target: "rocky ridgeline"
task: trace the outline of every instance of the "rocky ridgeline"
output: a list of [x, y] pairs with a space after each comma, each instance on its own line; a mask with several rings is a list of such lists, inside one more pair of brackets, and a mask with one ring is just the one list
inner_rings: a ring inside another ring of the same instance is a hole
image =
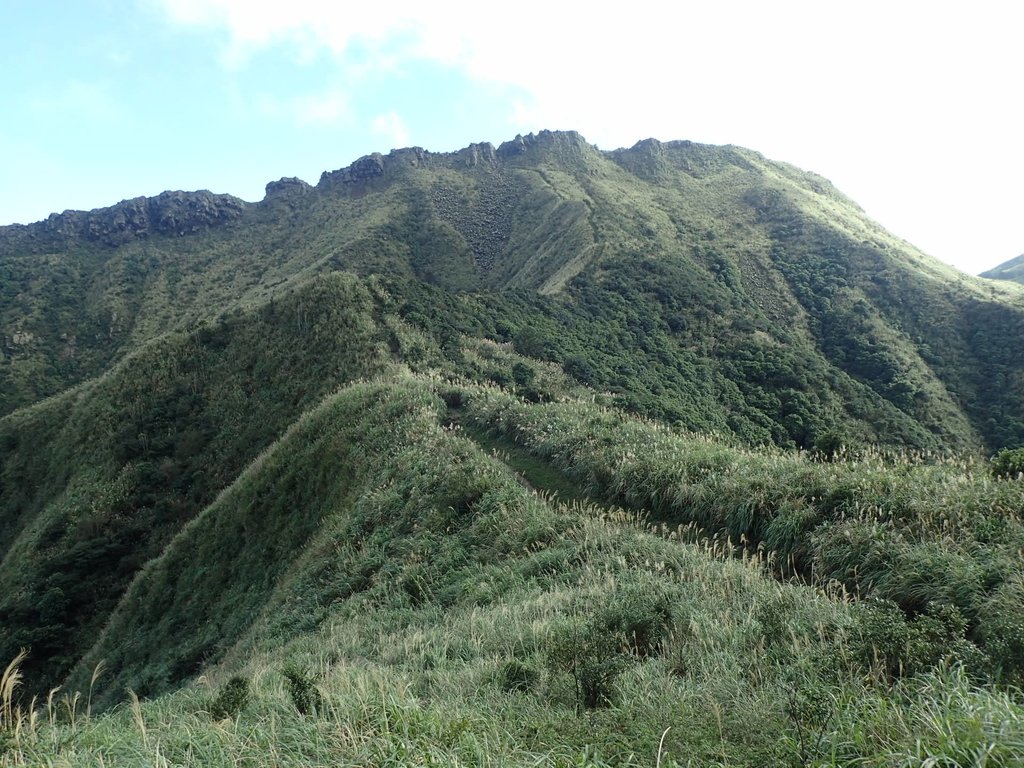
[[[574, 131], [545, 131], [518, 136], [497, 146], [487, 142], [472, 144], [453, 153], [433, 153], [418, 147], [395, 149], [387, 154], [375, 153], [362, 157], [345, 168], [322, 173], [316, 188], [293, 176], [268, 183], [265, 201], [289, 200], [294, 203], [313, 191], [332, 190], [363, 191], [376, 180], [400, 175], [419, 167], [484, 170], [488, 177], [477, 200], [467, 206], [467, 201], [456, 199], [455, 193], [435, 189], [434, 202], [439, 214], [456, 227], [470, 243], [479, 264], [489, 266], [508, 241], [512, 212], [519, 193], [507, 169], [548, 156], [564, 161], [585, 160], [587, 154], [600, 151]], [[203, 190], [194, 192], [172, 191], [153, 197], [140, 197], [92, 211], [64, 211], [36, 224], [0, 226], [0, 253], [36, 252], [63, 247], [71, 238], [115, 246], [154, 235], [185, 236], [237, 219], [249, 204], [231, 195], [222, 195]], [[602, 153], [640, 176], [654, 176], [665, 151], [700, 146], [684, 142], [661, 143], [647, 139], [631, 149]]]
[[518, 159], [531, 156], [534, 152], [555, 154], [562, 158], [597, 150], [575, 132], [542, 131], [536, 134], [519, 135], [496, 148], [490, 142], [474, 143], [454, 153], [432, 153], [419, 147], [393, 150], [386, 155], [375, 153], [360, 158], [346, 168], [323, 173], [317, 185], [318, 190], [335, 189], [361, 191], [376, 180], [399, 175], [412, 168], [427, 167], [443, 167], [457, 169], [477, 169], [483, 172], [478, 194], [473, 200], [442, 184], [435, 184], [431, 191], [431, 201], [436, 213], [460, 232], [469, 244], [477, 264], [484, 269], [490, 269], [510, 239], [514, 214], [522, 192], [514, 176], [505, 169], [516, 167]]
[[182, 236], [194, 233], [234, 220], [244, 212], [247, 203], [230, 195], [216, 194], [203, 190], [194, 192], [168, 191], [154, 197], [140, 197], [120, 202], [116, 205], [87, 212], [70, 210], [52, 214], [45, 220], [34, 224], [0, 227], [0, 253], [7, 249], [3, 246], [30, 247], [34, 244], [41, 246], [76, 239], [116, 246], [154, 235]]
[[554, 131], [542, 130], [536, 134], [518, 135], [513, 139], [502, 143], [497, 150], [497, 157], [502, 160], [509, 160], [532, 152], [547, 153], [559, 156], [563, 159], [570, 159], [574, 156], [578, 157], [589, 151], [598, 152], [597, 147], [590, 144], [576, 131]]
[[535, 152], [551, 152], [563, 156], [597, 150], [576, 132], [542, 131], [536, 134], [519, 135], [496, 148], [489, 142], [475, 143], [453, 153], [432, 153], [420, 147], [415, 147], [393, 150], [386, 155], [375, 153], [362, 157], [343, 169], [323, 173], [317, 185], [318, 190], [357, 185], [410, 168], [423, 167], [473, 168], [480, 166], [489, 166], [499, 169], [506, 164], [514, 164], [515, 158]]

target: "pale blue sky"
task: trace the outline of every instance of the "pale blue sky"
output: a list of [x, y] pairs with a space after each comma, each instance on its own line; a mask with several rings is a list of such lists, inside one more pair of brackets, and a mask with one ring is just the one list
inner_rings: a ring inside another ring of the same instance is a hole
[[667, 5], [639, 0], [603, 12], [596, 4], [528, 0], [499, 4], [387, 1], [357, 4], [314, 0], [0, 0], [0, 223], [35, 221], [67, 208], [87, 209], [169, 189], [210, 189], [258, 201], [267, 181], [294, 174], [315, 184], [321, 171], [339, 168], [366, 153], [415, 144], [439, 152], [546, 128], [577, 130], [605, 150], [649, 137], [741, 144], [826, 176], [896, 234], [968, 272], [979, 272], [1024, 251], [1024, 156], [1019, 48], [1024, 16], [1016, 3], [848, 2], [738, 0]]

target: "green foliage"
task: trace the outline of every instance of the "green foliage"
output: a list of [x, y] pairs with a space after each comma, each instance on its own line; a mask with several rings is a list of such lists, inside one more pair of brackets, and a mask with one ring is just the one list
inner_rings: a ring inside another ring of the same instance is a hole
[[886, 679], [891, 681], [906, 675], [914, 675], [929, 671], [945, 663], [958, 663], [981, 677], [987, 672], [987, 657], [965, 638], [967, 623], [956, 607], [935, 605], [929, 607], [926, 613], [908, 620], [895, 604], [876, 600], [860, 604], [857, 629], [852, 642], [852, 652], [864, 666], [875, 669]]
[[829, 765], [875, 765], [884, 764], [973, 766], [977, 765], [1008, 766], [1018, 764], [1024, 756], [1024, 731], [1021, 727], [1023, 710], [1019, 697], [1010, 693], [975, 687], [961, 667], [951, 667], [899, 683], [889, 696], [875, 690], [845, 701], [833, 733], [829, 734]]
[[668, 597], [657, 582], [629, 585], [615, 593], [613, 599], [600, 609], [594, 619], [594, 629], [601, 634], [615, 639], [620, 643], [620, 652], [631, 653], [643, 658], [658, 654], [672, 627], [672, 612]]
[[228, 680], [210, 703], [209, 710], [211, 717], [216, 720], [237, 717], [246, 707], [250, 700], [251, 693], [249, 680], [240, 676], [233, 676]]
[[[10, 765], [510, 764], [595, 765], [928, 764], [1018, 764], [1024, 755], [1019, 685], [1024, 678], [1023, 484], [1011, 482], [1018, 451], [1000, 453], [992, 465], [955, 457], [1021, 443], [1020, 338], [1024, 329], [1019, 293], [955, 276], [888, 236], [821, 180], [740, 149], [650, 144], [603, 154], [573, 136], [549, 134], [492, 163], [434, 156], [420, 164], [391, 163], [385, 176], [248, 207], [236, 224], [174, 239], [156, 235], [114, 247], [51, 233], [0, 244], [0, 499], [0, 658], [32, 646], [3, 747]], [[99, 658], [108, 661], [95, 710], [115, 704], [127, 687], [147, 699], [94, 717], [90, 696]], [[251, 673], [227, 682], [211, 701], [188, 680], [244, 667]], [[86, 713], [45, 693], [60, 683], [70, 692], [91, 685]], [[587, 717], [564, 719], [566, 703]]]
[[612, 705], [615, 693], [614, 685], [626, 662], [619, 651], [617, 638], [604, 632], [598, 622], [585, 620], [581, 617], [570, 617], [555, 625], [552, 629], [546, 652], [548, 664], [553, 671], [567, 675], [571, 680], [574, 702], [577, 714], [586, 709], [593, 709]]
[[282, 668], [282, 674], [284, 678], [287, 691], [295, 708], [300, 715], [316, 715], [324, 711], [324, 699], [318, 688], [308, 674], [295, 666], [290, 665]]
[[631, 584], [610, 594], [603, 605], [588, 616], [571, 616], [553, 626], [546, 650], [548, 664], [554, 671], [566, 674], [571, 679], [577, 713], [584, 710], [612, 706], [615, 694], [615, 681], [625, 669], [629, 655], [645, 658], [660, 652], [671, 628], [671, 611], [667, 596], [659, 590], [659, 585], [654, 581], [638, 584]]
[[823, 756], [823, 745], [830, 729], [837, 710], [834, 694], [828, 685], [812, 676], [797, 675], [786, 695], [784, 710], [790, 722], [790, 730], [784, 743], [796, 760], [796, 765], [805, 766], [816, 764]]
[[978, 625], [976, 633], [996, 665], [996, 674], [999, 679], [1019, 685], [1024, 679], [1024, 614], [1020, 607], [1024, 602], [1024, 580], [1018, 573], [1001, 584], [980, 607], [978, 614]]
[[501, 665], [499, 673], [499, 682], [502, 689], [507, 692], [524, 692], [531, 691], [536, 686], [539, 676], [537, 670], [533, 667], [516, 659], [512, 659]]
[[980, 276], [991, 279], [1008, 280], [1024, 283], [1024, 254], [1015, 258], [1009, 260], [981, 274]]
[[[0, 238], [0, 318], [5, 342], [0, 368], [0, 414], [105, 372], [168, 329], [191, 330], [258, 309], [272, 317], [282, 298], [317, 276], [339, 271], [387, 277], [402, 318], [430, 335], [430, 352], [395, 326], [387, 345], [412, 364], [438, 351], [454, 367], [462, 369], [460, 334], [512, 342], [521, 355], [559, 363], [583, 384], [617, 394], [620, 406], [695, 429], [733, 433], [745, 441], [809, 448], [827, 423], [851, 440], [909, 446], [925, 450], [980, 450], [982, 434], [991, 450], [1011, 443], [1024, 428], [1015, 377], [1022, 369], [1020, 351], [1002, 340], [1019, 337], [1024, 317], [1015, 296], [942, 270], [878, 229], [855, 206], [810, 180], [740, 149], [688, 146], [649, 156], [643, 148], [607, 155], [592, 149], [549, 156], [538, 147], [517, 158], [505, 157], [486, 175], [455, 156], [438, 156], [413, 170], [398, 162], [386, 176], [356, 185], [332, 185], [287, 202], [275, 198], [243, 210], [232, 225], [202, 229], [184, 237], [150, 236], [113, 246], [39, 230], [33, 237]], [[712, 160], [708, 177], [692, 176], [696, 156]], [[123, 434], [130, 451], [147, 450], [131, 443], [147, 431]], [[316, 315], [294, 318], [302, 331]]]
[[1024, 473], [1024, 447], [1012, 450], [1008, 449], [1003, 449], [992, 459], [991, 470], [992, 476], [996, 478], [1007, 479], [1013, 479], [1020, 478]]
[[627, 419], [577, 403], [528, 406], [496, 394], [469, 399], [468, 411], [482, 428], [509, 437], [539, 460], [551, 461], [595, 500], [648, 512], [657, 523], [717, 541], [724, 551], [768, 552], [781, 575], [795, 574], [831, 588], [838, 583], [852, 594], [893, 601], [898, 607], [900, 634], [883, 655], [888, 674], [929, 668], [946, 655], [959, 659], [982, 676], [993, 666], [1016, 670], [1014, 629], [996, 630], [998, 612], [992, 605], [1012, 616], [1024, 611], [1024, 597], [1008, 586], [1021, 577], [1019, 550], [1024, 544], [1024, 530], [1012, 512], [1024, 501], [1024, 491], [1015, 484], [992, 483], [983, 465], [946, 461], [929, 464], [863, 454], [856, 462], [813, 462], [798, 454], [755, 452], [729, 447], [706, 437], [674, 434], [656, 424]]
[[[59, 683], [97, 638], [104, 623], [143, 564], [161, 553], [175, 535], [303, 412], [338, 385], [381, 368], [383, 330], [372, 320], [373, 297], [367, 287], [350, 277], [339, 275], [315, 282], [304, 291], [252, 315], [229, 318], [189, 334], [172, 334], [150, 345], [99, 380], [53, 401], [52, 406], [11, 415], [0, 423], [11, 451], [3, 456], [0, 506], [6, 521], [0, 542], [21, 552], [0, 566], [0, 622], [12, 632], [0, 635], [0, 653], [13, 655], [22, 645], [34, 649], [26, 668], [40, 695]], [[220, 642], [213, 637], [171, 676], [191, 673]], [[144, 694], [147, 687], [140, 681], [132, 687]]]
[[815, 438], [811, 455], [816, 460], [829, 462], [836, 461], [847, 456], [849, 452], [848, 439], [835, 429], [825, 431]]
[[535, 376], [535, 371], [530, 367], [520, 362], [516, 362], [512, 368], [512, 378], [516, 385], [520, 387], [526, 387], [533, 383]]

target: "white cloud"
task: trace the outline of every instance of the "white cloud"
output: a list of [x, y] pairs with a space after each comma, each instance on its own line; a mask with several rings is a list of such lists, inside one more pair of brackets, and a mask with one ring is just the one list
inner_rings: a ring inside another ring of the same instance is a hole
[[795, 122], [807, 135], [858, 133], [861, 138], [892, 130], [892, 119], [950, 117], [950, 105], [962, 100], [974, 107], [989, 107], [1000, 92], [1005, 102], [1016, 101], [1003, 89], [1016, 83], [1016, 26], [1006, 23], [1017, 14], [983, 2], [968, 14], [953, 6], [919, 2], [889, 3], [869, 0], [855, 5], [804, 0], [775, 3], [743, 1], [668, 5], [638, 0], [614, 13], [597, 13], [592, 4], [522, 1], [484, 11], [478, 4], [393, 0], [356, 4], [319, 0], [291, 0], [287, 3], [246, 0], [159, 0], [176, 22], [221, 29], [228, 35], [227, 49], [236, 63], [271, 45], [290, 44], [307, 57], [326, 51], [341, 56], [358, 46], [384, 62], [427, 60], [458, 68], [478, 81], [516, 85], [533, 95], [529, 113], [548, 123], [589, 124], [590, 138], [604, 145], [635, 141], [641, 124], [667, 138], [685, 135], [693, 126], [702, 132], [724, 132], [719, 141], [754, 132], [783, 134]]
[[409, 145], [409, 132], [407, 127], [399, 114], [393, 110], [373, 118], [372, 127], [374, 132], [389, 141], [391, 148], [401, 148]]
[[300, 57], [307, 58], [324, 49], [340, 56], [354, 43], [375, 47], [404, 32], [410, 32], [423, 23], [430, 9], [419, 3], [395, 2], [349, 4], [319, 0], [290, 0], [286, 2], [259, 0], [156, 0], [172, 21], [180, 24], [222, 30], [227, 33], [227, 44], [224, 53], [226, 63], [235, 67], [244, 66], [248, 59], [266, 46], [284, 43], [292, 44]]

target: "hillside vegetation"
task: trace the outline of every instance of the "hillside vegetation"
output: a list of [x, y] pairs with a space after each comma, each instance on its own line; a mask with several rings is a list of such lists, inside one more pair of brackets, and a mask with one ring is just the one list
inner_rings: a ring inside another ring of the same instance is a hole
[[1011, 280], [1019, 283], [1024, 281], [1024, 253], [1022, 255], [1008, 261], [986, 272], [981, 274], [981, 277], [1003, 280]]
[[968, 765], [1009, 766], [1024, 763], [1024, 466], [1021, 391], [1024, 292], [950, 271], [884, 232], [823, 180], [741, 149], [646, 141], [629, 150], [601, 153], [574, 134], [544, 134], [442, 156], [411, 149], [365, 158], [310, 187], [294, 179], [274, 183], [258, 205], [208, 193], [170, 194], [0, 231], [3, 353], [0, 371], [0, 645], [0, 765]]
[[[833, 427], [858, 440], [950, 452], [990, 452], [1024, 442], [1021, 345], [1007, 343], [1024, 333], [1024, 295], [1011, 283], [975, 280], [943, 266], [882, 230], [824, 180], [739, 148], [645, 141], [628, 150], [602, 153], [574, 133], [541, 133], [501, 145], [475, 145], [452, 155], [406, 149], [362, 159], [346, 169], [326, 174], [315, 188], [293, 179], [275, 182], [258, 205], [203, 192], [128, 202], [87, 214], [67, 212], [40, 224], [0, 228], [0, 330], [5, 346], [0, 364], [0, 407], [4, 413], [94, 376], [147, 340], [240, 309], [248, 311], [325, 272], [377, 274], [443, 289], [409, 303], [423, 329], [513, 340], [521, 353], [559, 363], [590, 387], [619, 394], [622, 405], [639, 413], [682, 423], [687, 428], [735, 435], [745, 442], [807, 447]], [[451, 303], [463, 310], [457, 325], [446, 318]]]

